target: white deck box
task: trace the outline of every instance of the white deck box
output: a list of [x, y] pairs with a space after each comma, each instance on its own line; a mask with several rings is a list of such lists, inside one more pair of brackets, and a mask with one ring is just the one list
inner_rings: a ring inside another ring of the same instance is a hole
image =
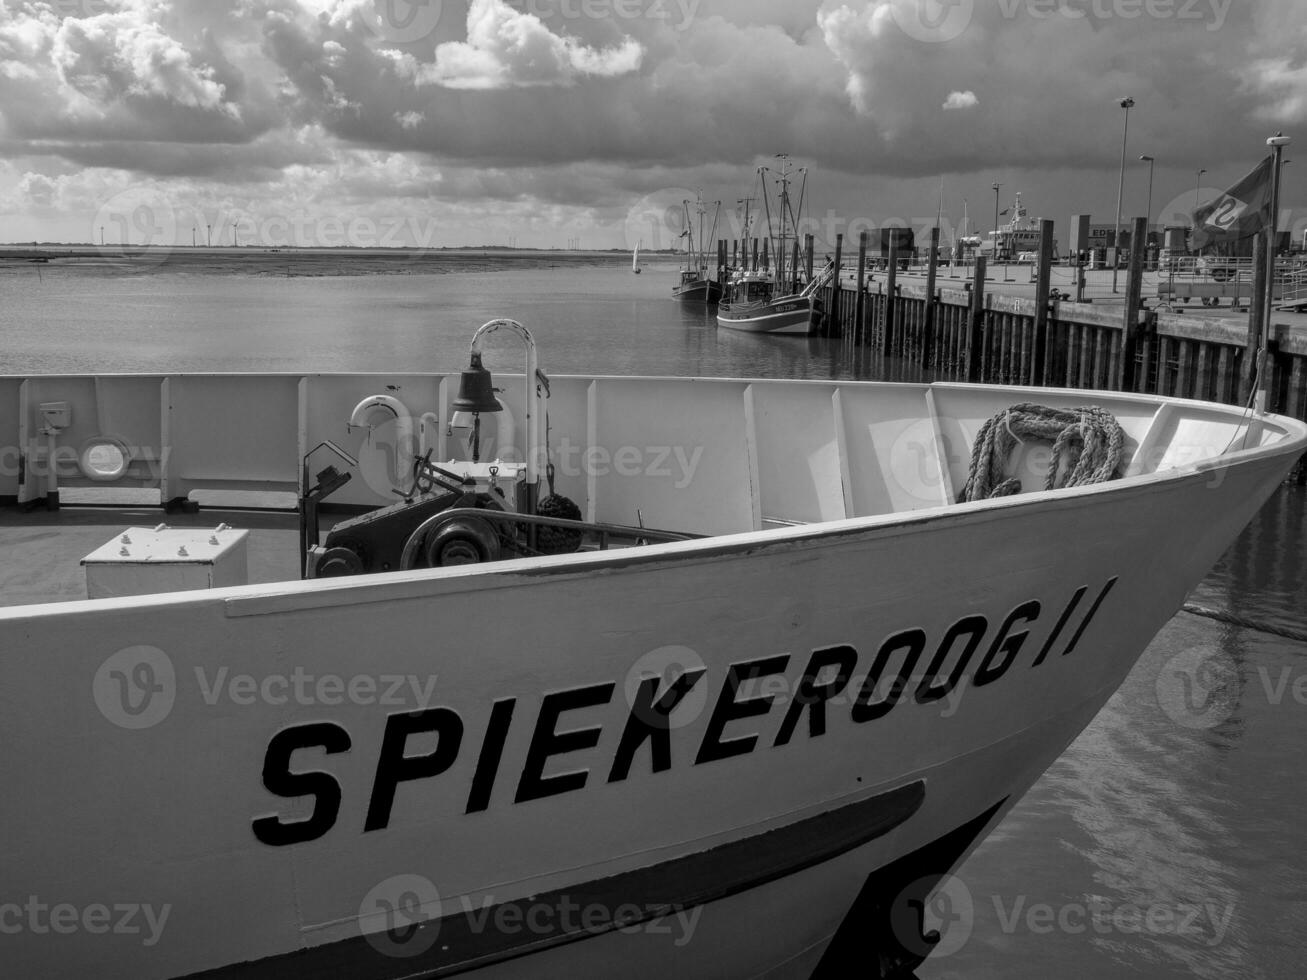
[[85, 570], [88, 597], [94, 599], [195, 590], [248, 584], [247, 531], [233, 529], [224, 525], [214, 529], [175, 529], [162, 525], [155, 528], [131, 528], [84, 558], [81, 563]]

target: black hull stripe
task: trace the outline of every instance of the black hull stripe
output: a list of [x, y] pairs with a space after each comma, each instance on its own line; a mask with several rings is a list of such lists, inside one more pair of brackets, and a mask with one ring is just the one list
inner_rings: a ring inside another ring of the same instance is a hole
[[[434, 980], [634, 926], [748, 891], [834, 859], [890, 832], [914, 815], [925, 800], [925, 782], [917, 782], [779, 829], [644, 868], [521, 900], [448, 915], [413, 932], [405, 945], [425, 951], [410, 957], [383, 954], [374, 944], [390, 941], [381, 936], [360, 936], [317, 947], [193, 975], [198, 978], [260, 980], [293, 976], [300, 978], [349, 978], [353, 980]], [[507, 913], [509, 921], [528, 922], [528, 908], [606, 910], [609, 919], [564, 931], [570, 917], [550, 915], [544, 931], [521, 928], [511, 932], [498, 932], [492, 925]]]

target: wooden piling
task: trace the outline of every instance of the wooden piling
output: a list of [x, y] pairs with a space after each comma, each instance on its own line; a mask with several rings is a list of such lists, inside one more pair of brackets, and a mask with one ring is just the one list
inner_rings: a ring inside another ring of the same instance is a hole
[[1045, 218], [1041, 223], [1041, 236], [1038, 258], [1033, 329], [1033, 347], [1030, 360], [1031, 382], [1041, 386], [1047, 383], [1047, 378], [1051, 376], [1050, 345], [1048, 341], [1052, 262], [1054, 249], [1054, 221]]
[[859, 244], [857, 282], [857, 293], [855, 302], [854, 335], [860, 341], [865, 335], [866, 311], [866, 284], [865, 267], [868, 242], [868, 233], [864, 231], [859, 234]]
[[[1137, 359], [1141, 330], [1138, 318], [1142, 307], [1142, 295], [1145, 249], [1133, 246], [1130, 250], [1125, 296], [1123, 328], [1123, 345], [1119, 377], [1109, 379], [1109, 384], [1122, 391], [1131, 392], [1136, 390]], [[1146, 242], [1148, 218], [1134, 218], [1131, 243]]]
[[1258, 382], [1256, 376], [1263, 323], [1265, 318], [1266, 282], [1266, 243], [1264, 234], [1258, 234], [1255, 238], [1253, 264], [1253, 292], [1250, 306], [1246, 345], [1243, 353], [1239, 375], [1238, 400], [1239, 404], [1248, 404], [1254, 387]]
[[836, 240], [834, 261], [835, 267], [835, 274], [832, 281], [830, 307], [828, 314], [830, 327], [829, 332], [831, 336], [842, 336], [842, 326], [840, 315], [841, 311], [841, 295], [840, 274], [844, 233], [837, 233]]
[[972, 287], [971, 306], [969, 313], [966, 356], [966, 377], [968, 382], [978, 383], [982, 380], [983, 364], [983, 346], [985, 311], [985, 280], [987, 268], [987, 256], [977, 255]]
[[763, 239], [762, 248], [761, 268], [768, 271], [770, 268], [769, 253], [769, 245], [770, 239]]
[[898, 262], [898, 236], [891, 234], [889, 244], [889, 256], [884, 299], [881, 312], [881, 355], [890, 355], [893, 343], [898, 340], [895, 321]]
[[811, 282], [814, 274], [814, 236], [811, 234], [805, 234], [805, 282]]
[[759, 267], [759, 240], [755, 237], [752, 241], [752, 270], [757, 271]]
[[922, 370], [927, 368], [933, 355], [936, 313], [938, 300], [936, 287], [938, 268], [938, 250], [940, 238], [940, 229], [937, 225], [931, 231], [926, 286], [925, 306], [922, 324], [922, 334], [919, 345], [919, 363]]
[[799, 288], [799, 271], [800, 249], [799, 243], [797, 237], [793, 244], [791, 262], [789, 266], [790, 273], [787, 287], [787, 291], [797, 292]]

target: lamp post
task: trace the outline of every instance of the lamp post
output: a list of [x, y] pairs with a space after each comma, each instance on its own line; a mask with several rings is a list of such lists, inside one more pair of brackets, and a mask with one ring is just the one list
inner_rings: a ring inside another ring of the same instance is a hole
[[1206, 169], [1199, 169], [1197, 172], [1197, 177], [1195, 191], [1195, 201], [1194, 210], [1196, 211], [1199, 205], [1199, 195], [1201, 183], [1201, 177], [1207, 173]]
[[998, 224], [999, 212], [999, 194], [1002, 183], [996, 182], [992, 186], [995, 194], [995, 205], [994, 232], [992, 244], [992, 254], [991, 259], [996, 264], [998, 260], [999, 226]]
[[1118, 273], [1121, 232], [1120, 231], [1124, 184], [1126, 152], [1128, 133], [1128, 120], [1129, 110], [1136, 104], [1132, 98], [1125, 98], [1120, 101], [1119, 105], [1125, 111], [1123, 131], [1123, 136], [1115, 231], [1113, 241], [1114, 250], [1113, 261], [1113, 293], [1118, 292]]
[[1149, 177], [1147, 202], [1147, 209], [1146, 213], [1147, 217], [1145, 239], [1145, 246], [1147, 246], [1149, 239], [1149, 229], [1151, 225], [1152, 207], [1151, 205], [1152, 199], [1155, 158], [1150, 155], [1144, 154], [1139, 157], [1141, 162], [1147, 162], [1149, 165]]

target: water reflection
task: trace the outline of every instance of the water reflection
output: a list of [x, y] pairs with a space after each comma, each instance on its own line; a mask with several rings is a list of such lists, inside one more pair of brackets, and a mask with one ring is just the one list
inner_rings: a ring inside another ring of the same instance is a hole
[[[1307, 951], [1300, 925], [1307, 913], [1307, 857], [1302, 846], [1302, 814], [1307, 804], [1297, 749], [1307, 738], [1307, 645], [1181, 613], [1163, 629], [1107, 706], [959, 872], [978, 909], [972, 939], [959, 954], [924, 965], [921, 978], [1138, 975], [1153, 978], [1298, 976]], [[1195, 592], [1195, 600], [1289, 628], [1307, 629], [1307, 587], [1301, 575], [1306, 556], [1307, 489], [1283, 486]], [[1058, 911], [1099, 908], [1101, 921], [1078, 929], [1073, 916], [1046, 929], [1011, 913], [1017, 901]]]

